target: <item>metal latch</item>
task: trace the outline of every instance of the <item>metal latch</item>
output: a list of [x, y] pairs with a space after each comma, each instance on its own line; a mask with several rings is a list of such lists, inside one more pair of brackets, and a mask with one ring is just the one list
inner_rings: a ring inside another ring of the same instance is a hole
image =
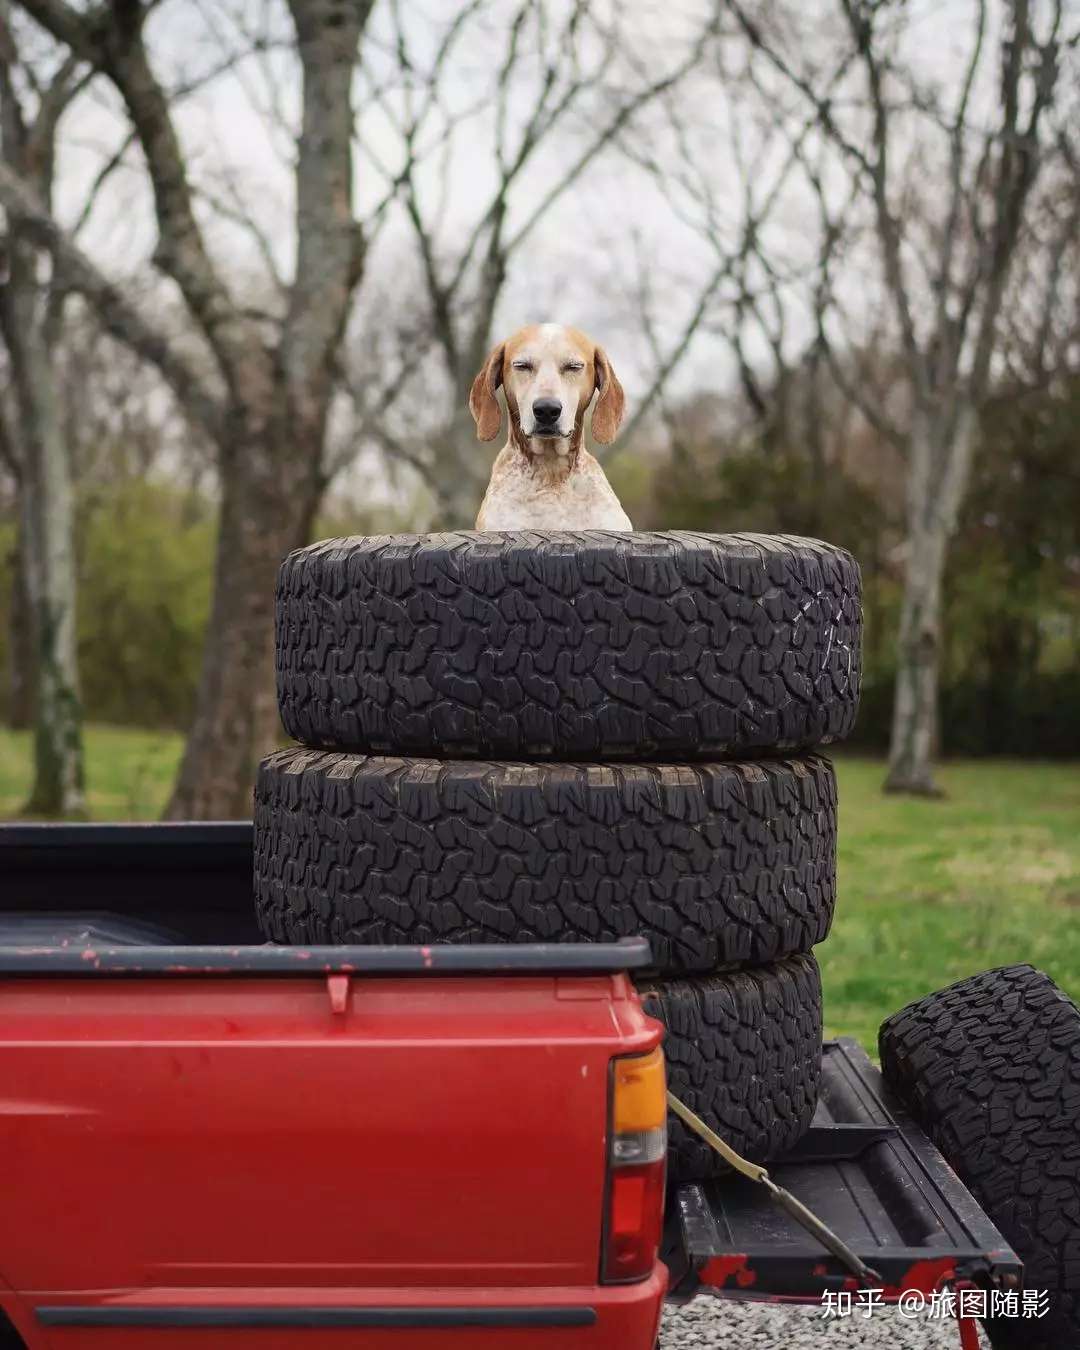
[[326, 981], [331, 1010], [335, 1015], [344, 1015], [348, 1009], [350, 989], [350, 976], [346, 973], [334, 973], [327, 975]]

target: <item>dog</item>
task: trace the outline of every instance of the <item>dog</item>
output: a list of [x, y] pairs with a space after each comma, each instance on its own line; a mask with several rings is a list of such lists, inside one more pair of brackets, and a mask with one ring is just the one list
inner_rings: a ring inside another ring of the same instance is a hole
[[576, 328], [547, 323], [523, 328], [493, 349], [472, 384], [469, 405], [481, 442], [497, 438], [503, 420], [496, 390], [503, 387], [509, 418], [508, 440], [496, 459], [476, 523], [478, 531], [500, 531], [526, 529], [630, 531], [633, 527], [598, 462], [584, 446], [584, 414], [596, 393], [591, 432], [596, 443], [607, 444], [615, 439], [625, 410], [624, 392], [604, 350]]

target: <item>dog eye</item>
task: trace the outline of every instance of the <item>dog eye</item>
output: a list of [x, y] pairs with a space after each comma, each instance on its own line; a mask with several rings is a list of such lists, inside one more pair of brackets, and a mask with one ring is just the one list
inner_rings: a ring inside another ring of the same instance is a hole
[[533, 365], [531, 362], [524, 360], [521, 360], [512, 362], [513, 369], [524, 372], [531, 372], [533, 369]]
[[577, 373], [584, 369], [584, 363], [580, 362], [569, 362], [564, 367], [564, 372], [568, 372]]

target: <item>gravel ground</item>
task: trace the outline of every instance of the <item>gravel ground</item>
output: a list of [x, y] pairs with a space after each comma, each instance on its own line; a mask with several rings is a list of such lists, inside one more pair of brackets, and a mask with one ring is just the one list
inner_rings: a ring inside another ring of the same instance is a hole
[[[820, 1309], [803, 1307], [785, 1308], [727, 1302], [701, 1296], [684, 1307], [665, 1310], [659, 1350], [805, 1350], [838, 1350], [865, 1346], [887, 1350], [959, 1350], [959, 1335], [954, 1321], [903, 1319], [894, 1308], [878, 1310], [869, 1319], [858, 1311], [850, 1318], [823, 1320]], [[980, 1330], [982, 1347], [990, 1346]]]

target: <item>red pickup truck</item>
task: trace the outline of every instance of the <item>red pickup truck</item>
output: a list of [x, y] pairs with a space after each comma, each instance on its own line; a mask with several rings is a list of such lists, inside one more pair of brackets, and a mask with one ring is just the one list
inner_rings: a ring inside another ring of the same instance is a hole
[[[250, 898], [251, 826], [3, 826], [0, 838], [0, 1350], [132, 1350], [160, 1346], [340, 1347], [653, 1350], [664, 1294], [820, 1300], [823, 1291], [851, 1289], [851, 1274], [750, 1182], [734, 1177], [664, 1192], [665, 1096], [660, 1026], [644, 1014], [627, 974], [651, 961], [644, 940], [580, 947], [294, 948], [260, 945]], [[777, 1181], [809, 1204], [881, 1279], [887, 1299], [952, 1283], [1017, 1288], [1019, 1260], [853, 1043], [827, 1045], [818, 1118], [795, 1151], [770, 1169]]]

